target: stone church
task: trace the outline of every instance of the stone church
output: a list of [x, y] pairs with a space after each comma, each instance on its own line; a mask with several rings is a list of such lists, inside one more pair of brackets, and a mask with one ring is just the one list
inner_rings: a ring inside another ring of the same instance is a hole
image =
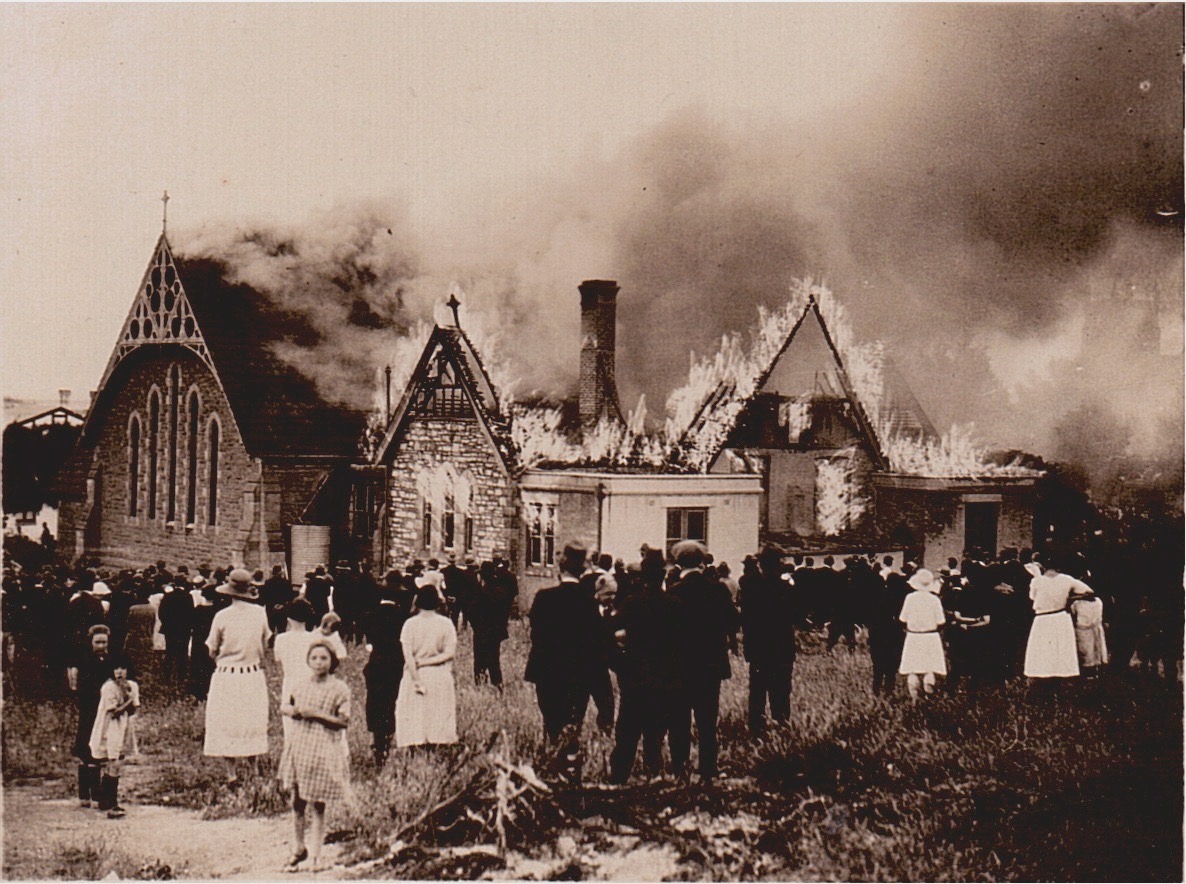
[[578, 394], [548, 415], [504, 402], [459, 321], [435, 327], [371, 457], [361, 453], [367, 415], [325, 400], [310, 379], [277, 355], [277, 343], [315, 341], [317, 332], [262, 293], [237, 281], [219, 260], [178, 257], [162, 232], [131, 306], [73, 452], [60, 474], [59, 554], [66, 559], [87, 555], [108, 566], [140, 566], [149, 562], [269, 565], [286, 562], [295, 580], [314, 564], [342, 558], [373, 561], [379, 569], [433, 557], [507, 557], [528, 591], [555, 579], [559, 550], [568, 539], [631, 561], [642, 543], [666, 550], [682, 538], [704, 541], [719, 560], [735, 565], [767, 541], [791, 551], [896, 549], [936, 566], [965, 547], [1030, 546], [1035, 474], [990, 468], [978, 460], [935, 468], [937, 435], [907, 389], [829, 327], [827, 293], [803, 290], [760, 336], [767, 348], [741, 366], [749, 373], [720, 378], [688, 395], [697, 408], [679, 439], [659, 439], [622, 417], [615, 381], [617, 284], [593, 279], [579, 285], [581, 327]]
[[349, 485], [366, 416], [324, 401], [308, 378], [273, 354], [272, 343], [313, 335], [298, 316], [284, 312], [252, 287], [227, 281], [227, 269], [215, 260], [176, 257], [162, 232], [86, 417], [79, 442], [58, 478], [62, 502], [59, 529], [59, 554], [70, 560], [85, 554], [109, 566], [139, 566], [163, 558], [171, 564], [231, 563], [262, 567], [286, 561], [291, 526], [305, 521], [347, 526], [346, 500]]

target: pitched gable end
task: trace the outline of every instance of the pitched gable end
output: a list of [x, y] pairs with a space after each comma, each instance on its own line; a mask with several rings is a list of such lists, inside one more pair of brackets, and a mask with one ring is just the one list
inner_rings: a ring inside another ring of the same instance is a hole
[[730, 438], [751, 409], [753, 396], [759, 393], [781, 393], [795, 398], [817, 394], [849, 400], [856, 428], [865, 441], [874, 464], [883, 469], [886, 461], [875, 423], [854, 387], [843, 358], [814, 293], [811, 293], [781, 346], [742, 393], [735, 384], [723, 384], [707, 397], [680, 443], [683, 450], [697, 452], [700, 468], [710, 470], [729, 445]]
[[477, 421], [496, 450], [503, 465], [509, 471], [514, 460], [514, 452], [506, 423], [499, 411], [494, 388], [470, 342], [459, 329], [436, 326], [404, 391], [399, 404], [391, 418], [381, 444], [377, 447], [374, 462], [379, 465], [390, 460], [408, 424], [417, 418]]
[[176, 267], [168, 240], [162, 233], [142, 279], [131, 308], [121, 330], [116, 346], [100, 384], [101, 390], [116, 366], [133, 351], [142, 346], [157, 344], [177, 344], [193, 351], [214, 371], [214, 366], [206, 343]]

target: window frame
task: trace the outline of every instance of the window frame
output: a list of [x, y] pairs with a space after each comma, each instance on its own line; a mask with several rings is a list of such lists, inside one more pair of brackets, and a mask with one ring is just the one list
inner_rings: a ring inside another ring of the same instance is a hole
[[219, 479], [218, 472], [220, 467], [222, 434], [220, 422], [216, 415], [212, 415], [208, 423], [206, 436], [208, 473], [207, 480], [207, 525], [215, 528], [218, 524], [218, 503]]
[[528, 517], [525, 521], [526, 533], [526, 565], [533, 567], [552, 567], [556, 564], [555, 549], [556, 528], [558, 512], [558, 503], [549, 501], [529, 501], [524, 504], [528, 509]]
[[196, 387], [191, 387], [186, 398], [186, 483], [185, 524], [192, 527], [197, 521], [199, 452], [200, 454], [199, 436], [201, 429], [201, 397]]
[[140, 449], [142, 442], [142, 431], [141, 420], [138, 412], [134, 412], [129, 416], [128, 439], [128, 516], [132, 518], [138, 518], [139, 514], [140, 466]]
[[[710, 506], [668, 506], [665, 513], [666, 552], [669, 558], [673, 546], [677, 543], [688, 540], [695, 540], [707, 546], [710, 528]], [[692, 536], [689, 526], [689, 517], [693, 514], [702, 514], [703, 520], [703, 536]], [[678, 521], [678, 536], [672, 536], [672, 519], [674, 515]]]

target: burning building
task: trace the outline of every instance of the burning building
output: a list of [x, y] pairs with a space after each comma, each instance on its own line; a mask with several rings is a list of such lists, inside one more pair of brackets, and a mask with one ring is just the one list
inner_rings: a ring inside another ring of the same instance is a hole
[[667, 549], [681, 539], [701, 539], [719, 560], [736, 564], [766, 541], [792, 550], [902, 549], [932, 565], [971, 546], [987, 549], [1031, 543], [1034, 473], [987, 464], [963, 434], [938, 435], [876, 345], [857, 345], [840, 306], [823, 287], [797, 283], [784, 309], [763, 312], [750, 342], [727, 335], [715, 357], [692, 363], [687, 384], [669, 396], [665, 427], [651, 431], [642, 406], [624, 416], [616, 387], [617, 284], [593, 279], [580, 284], [579, 387], [573, 399], [553, 406], [516, 404], [493, 380], [454, 306], [453, 322], [432, 326], [408, 380], [376, 429], [361, 409], [334, 401], [310, 377], [308, 358], [284, 358], [295, 347], [314, 347], [324, 333], [305, 314], [285, 307], [285, 292], [263, 292], [219, 258], [175, 256], [163, 232], [132, 304], [74, 450], [58, 480], [62, 501], [59, 549], [64, 558], [86, 554], [114, 567], [152, 561], [269, 564], [287, 561], [295, 579], [313, 564], [343, 558], [400, 566], [415, 558], [506, 555], [529, 590], [555, 579], [559, 548], [569, 539], [632, 561], [641, 544]]
[[579, 286], [581, 313], [580, 377], [577, 397], [556, 407], [529, 407], [502, 401], [474, 345], [457, 323], [435, 326], [374, 457], [387, 476], [380, 542], [389, 565], [434, 555], [505, 555], [515, 562], [528, 590], [555, 579], [558, 545], [576, 538], [591, 548], [632, 560], [640, 544], [667, 549], [682, 538], [703, 540], [718, 559], [735, 564], [767, 541], [792, 550], [899, 549], [932, 564], [966, 549], [1031, 544], [1034, 472], [990, 465], [959, 433], [940, 437], [877, 346], [856, 346], [839, 306], [823, 288], [801, 284], [783, 310], [764, 314], [749, 349], [731, 335], [714, 358], [693, 364], [687, 386], [671, 394], [668, 423], [661, 433], [648, 433], [641, 412], [623, 418], [615, 383], [616, 283], [590, 279]]
[[[249, 285], [230, 282], [227, 268], [216, 260], [176, 258], [163, 232], [136, 294], [72, 454], [58, 479], [61, 497], [59, 553], [69, 559], [85, 554], [109, 566], [141, 566], [148, 562], [268, 565], [285, 561], [293, 540], [293, 526], [309, 520], [320, 525], [346, 525], [345, 490], [349, 484], [366, 415], [325, 401], [306, 377], [275, 355], [274, 343], [307, 338], [313, 331]], [[312, 558], [329, 557], [328, 536]]]
[[683, 399], [701, 402], [677, 446], [685, 460], [710, 474], [756, 473], [762, 476], [761, 535], [789, 551], [843, 551], [847, 549], [894, 549], [934, 568], [972, 548], [992, 553], [1002, 546], [1032, 546], [1035, 472], [1016, 465], [1001, 466], [986, 461], [966, 433], [954, 429], [941, 438], [878, 344], [860, 345], [854, 340], [843, 310], [826, 288], [800, 282], [783, 310], [763, 314], [752, 347], [746, 353], [736, 338], [728, 339], [715, 360], [693, 368], [692, 396]]
[[374, 458], [388, 473], [382, 541], [385, 560], [394, 566], [435, 555], [507, 556], [517, 567], [527, 591], [556, 579], [560, 548], [567, 540], [580, 540], [586, 547], [633, 559], [642, 542], [661, 549], [685, 538], [708, 542], [718, 558], [738, 562], [758, 545], [758, 501], [762, 493], [758, 475], [695, 474], [667, 456], [666, 451], [621, 415], [615, 383], [616, 284], [597, 280], [581, 284], [582, 332], [579, 391], [574, 409], [525, 408], [501, 401], [474, 346], [461, 327], [435, 326]]

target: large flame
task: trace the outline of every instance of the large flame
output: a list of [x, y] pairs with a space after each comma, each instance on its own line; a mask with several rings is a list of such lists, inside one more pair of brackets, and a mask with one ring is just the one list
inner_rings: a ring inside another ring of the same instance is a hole
[[816, 519], [818, 527], [825, 536], [837, 536], [855, 525], [868, 507], [868, 500], [860, 494], [855, 465], [856, 450], [850, 447], [834, 457], [817, 460], [816, 493]]
[[[725, 444], [740, 415], [767, 376], [792, 330], [811, 308], [811, 299], [817, 304], [856, 406], [863, 411], [892, 470], [915, 475], [941, 477], [1004, 476], [1032, 476], [1037, 474], [1015, 463], [1004, 466], [992, 464], [973, 440], [971, 428], [954, 427], [939, 440], [899, 432], [891, 426], [886, 394], [884, 345], [880, 342], [857, 343], [846, 311], [829, 289], [808, 279], [793, 281], [788, 302], [780, 309], [771, 311], [760, 308], [756, 327], [750, 332], [748, 348], [739, 334], [724, 335], [718, 352], [710, 358], [692, 358], [687, 383], [670, 394], [665, 434], [670, 446], [679, 445], [681, 458], [696, 470], [707, 470]], [[795, 440], [804, 429], [805, 403], [789, 402], [785, 414], [789, 440]]]
[[937, 440], [903, 434], [883, 435], [883, 450], [893, 471], [911, 475], [942, 478], [1006, 477], [1030, 477], [1040, 475], [1038, 471], [1021, 466], [1016, 460], [1006, 466], [988, 463], [984, 451], [974, 442], [972, 426], [957, 426]]

